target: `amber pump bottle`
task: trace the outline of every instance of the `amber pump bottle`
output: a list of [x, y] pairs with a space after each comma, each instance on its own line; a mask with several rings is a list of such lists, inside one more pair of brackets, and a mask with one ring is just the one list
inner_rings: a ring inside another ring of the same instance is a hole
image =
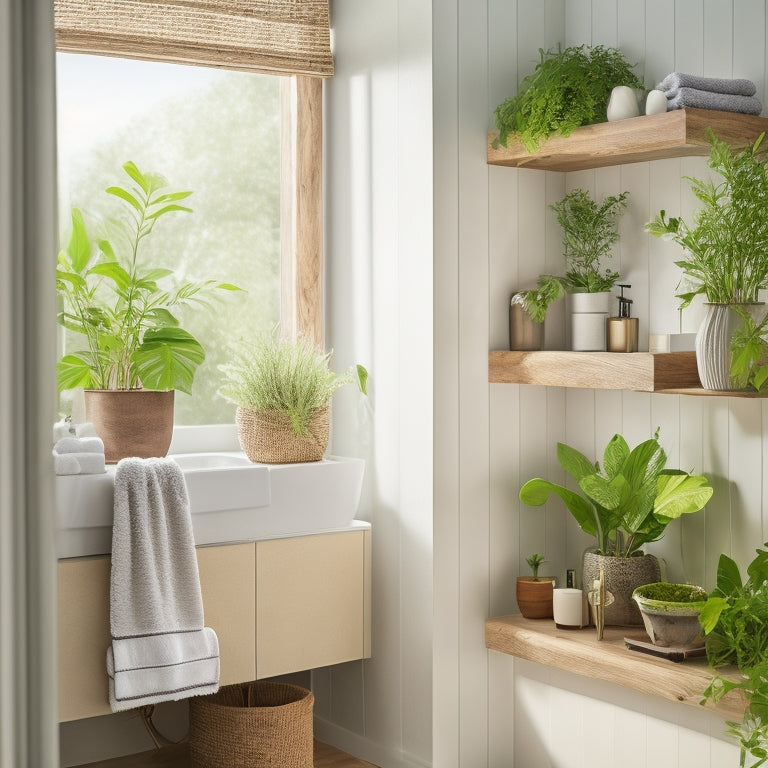
[[619, 316], [607, 318], [607, 348], [609, 352], [618, 352], [625, 353], [636, 352], [638, 348], [638, 319], [631, 317], [631, 308], [632, 300], [624, 296], [624, 289], [629, 289], [632, 285], [624, 284], [618, 284], [622, 294], [618, 297], [619, 307]]

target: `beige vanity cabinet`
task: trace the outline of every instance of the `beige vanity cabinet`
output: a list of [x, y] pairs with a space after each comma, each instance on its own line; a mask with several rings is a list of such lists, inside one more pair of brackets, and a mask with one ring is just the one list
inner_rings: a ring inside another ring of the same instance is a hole
[[[370, 569], [371, 529], [366, 524], [338, 532], [238, 544], [198, 547], [197, 552], [206, 623], [218, 634], [221, 659], [221, 685], [225, 685], [333, 664], [370, 656]], [[106, 651], [110, 643], [109, 624], [110, 557], [100, 556], [59, 560], [58, 569], [59, 721], [67, 721], [110, 713], [107, 697]]]

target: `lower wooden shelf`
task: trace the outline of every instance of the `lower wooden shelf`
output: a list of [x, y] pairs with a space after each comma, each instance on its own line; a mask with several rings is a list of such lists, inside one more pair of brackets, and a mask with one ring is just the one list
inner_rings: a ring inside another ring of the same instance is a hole
[[[487, 619], [486, 624], [486, 648], [590, 678], [603, 680], [676, 702], [699, 707], [703, 692], [712, 680], [713, 675], [705, 659], [692, 659], [677, 663], [627, 649], [623, 640], [624, 636], [648, 640], [643, 628], [605, 627], [604, 641], [597, 641], [594, 628], [575, 630], [558, 629], [551, 620], [535, 620], [516, 615]], [[730, 692], [715, 706], [707, 706], [730, 720], [740, 720], [744, 712], [744, 701], [737, 692]]]
[[[78, 768], [191, 768], [188, 744], [182, 744], [118, 758], [83, 765]], [[314, 768], [377, 768], [373, 764], [351, 756], [329, 745], [315, 740], [314, 747]]]

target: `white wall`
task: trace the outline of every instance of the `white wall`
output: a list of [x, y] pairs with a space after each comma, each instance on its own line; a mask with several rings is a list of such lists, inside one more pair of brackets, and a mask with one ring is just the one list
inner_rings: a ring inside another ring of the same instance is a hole
[[360, 362], [370, 370], [371, 402], [360, 405], [354, 392], [340, 391], [334, 401], [332, 450], [338, 454], [363, 456], [368, 461], [360, 516], [373, 523], [373, 659], [313, 672], [317, 736], [381, 766], [431, 765], [432, 513], [432, 269], [431, 10], [428, 0], [383, 3], [370, 0], [333, 0], [330, 11], [334, 38], [335, 77], [325, 85], [326, 337], [339, 369]]
[[[487, 350], [507, 346], [507, 302], [512, 289], [529, 287], [537, 274], [561, 268], [559, 233], [547, 206], [578, 185], [600, 195], [630, 190], [632, 203], [622, 222], [618, 260], [623, 279], [632, 284], [635, 314], [640, 317], [641, 344], [647, 344], [647, 333], [695, 330], [701, 310], [691, 310], [681, 319], [675, 309], [675, 248], [642, 234], [641, 227], [659, 208], [689, 214], [695, 205], [681, 176], [705, 172], [704, 159], [676, 159], [568, 174], [487, 167], [483, 142], [495, 107], [536, 64], [538, 47], [587, 43], [620, 46], [639, 66], [649, 87], [672, 70], [754, 79], [761, 99], [766, 97], [766, 4], [752, 0], [508, 0], [434, 2], [435, 186], [435, 521], [435, 766], [458, 766], [575, 767], [584, 765], [687, 766], [737, 764], [735, 748], [725, 742], [723, 721], [692, 708], [665, 706], [662, 702], [484, 651], [483, 618], [515, 611], [514, 582], [526, 554], [545, 552], [550, 570], [563, 579], [566, 567], [578, 568], [586, 540], [565, 511], [554, 502], [544, 510], [521, 507], [516, 496], [522, 481], [536, 475], [559, 478], [554, 443], [563, 440], [594, 456], [614, 433], [622, 432], [632, 444], [650, 436], [658, 425], [672, 465], [707, 473], [717, 491], [707, 511], [674, 526], [655, 550], [669, 560], [671, 577], [713, 585], [717, 556], [725, 550], [744, 563], [765, 538], [768, 507], [763, 488], [768, 472], [768, 403], [734, 398], [701, 398], [487, 384]], [[549, 347], [562, 342], [562, 314], [556, 314], [546, 333]], [[602, 732], [602, 750], [594, 750], [597, 731]]]

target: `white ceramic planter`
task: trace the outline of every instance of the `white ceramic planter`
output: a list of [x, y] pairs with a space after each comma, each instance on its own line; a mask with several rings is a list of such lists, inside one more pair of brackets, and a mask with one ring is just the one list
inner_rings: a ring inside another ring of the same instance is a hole
[[567, 294], [567, 305], [570, 318], [570, 346], [572, 351], [606, 351], [606, 321], [610, 312], [611, 291], [596, 293], [579, 293]]

